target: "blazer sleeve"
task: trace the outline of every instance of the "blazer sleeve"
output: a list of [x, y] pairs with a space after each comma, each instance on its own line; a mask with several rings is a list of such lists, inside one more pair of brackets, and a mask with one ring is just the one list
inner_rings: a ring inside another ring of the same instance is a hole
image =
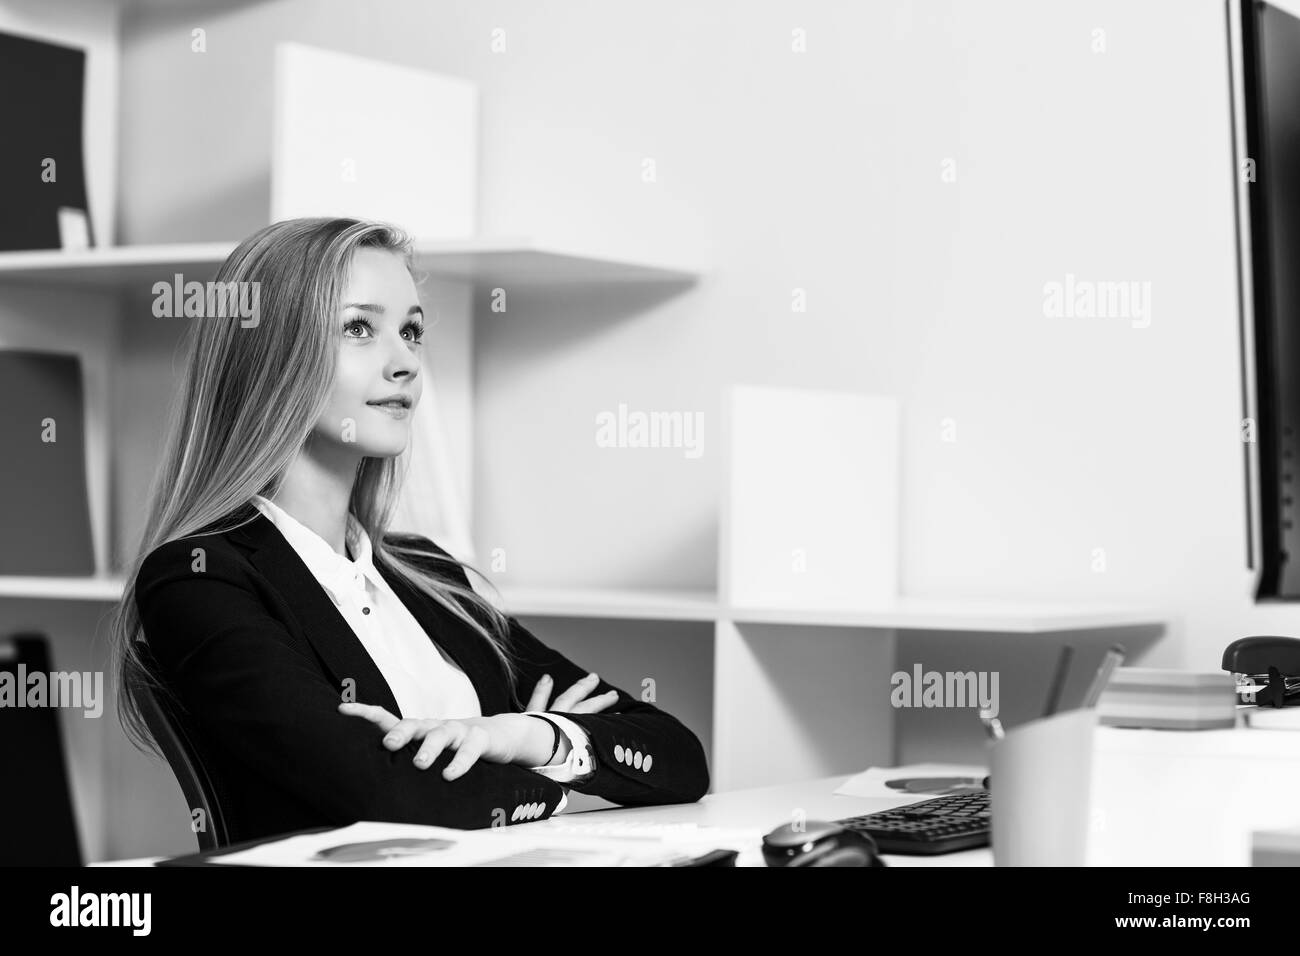
[[[612, 707], [595, 714], [555, 711], [579, 725], [588, 734], [594, 770], [592, 777], [569, 785], [573, 790], [601, 797], [620, 805], [633, 806], [696, 802], [709, 791], [710, 777], [705, 753], [699, 738], [676, 718], [649, 702], [639, 700], [602, 678], [590, 696], [616, 691], [618, 700]], [[520, 693], [529, 694], [543, 674], [550, 674], [557, 694], [590, 673], [541, 641], [511, 615], [510, 619], [513, 647], [520, 664]]]
[[307, 645], [270, 614], [255, 586], [249, 565], [228, 547], [208, 546], [205, 571], [191, 571], [193, 538], [166, 543], [148, 556], [137, 578], [135, 596], [144, 631], [164, 679], [185, 706], [198, 732], [252, 772], [276, 783], [339, 825], [361, 820], [414, 823], [473, 829], [526, 821], [516, 811], [521, 805], [544, 803], [544, 812], [527, 815], [529, 821], [551, 815], [565, 793], [559, 784], [523, 767], [478, 761], [453, 782], [441, 777], [456, 751], [449, 747], [428, 767], [420, 770], [411, 762], [421, 742], [413, 741], [396, 752], [386, 749], [374, 724], [337, 712], [341, 696]]
[[[709, 791], [710, 778], [706, 755], [698, 737], [678, 719], [649, 702], [637, 699], [602, 678], [590, 696], [617, 691], [616, 704], [596, 714], [556, 712], [578, 724], [588, 735], [595, 772], [590, 778], [567, 784], [571, 789], [600, 797], [620, 805], [633, 806], [696, 802]], [[514, 617], [508, 615], [513, 649], [520, 668], [518, 687], [523, 700], [514, 700], [515, 709], [520, 712], [542, 674], [549, 674], [558, 694], [589, 673], [537, 638]], [[444, 555], [448, 554], [427, 538], [419, 538], [420, 544]], [[452, 572], [463, 586], [472, 587], [462, 568]], [[447, 574], [445, 565], [436, 568]]]

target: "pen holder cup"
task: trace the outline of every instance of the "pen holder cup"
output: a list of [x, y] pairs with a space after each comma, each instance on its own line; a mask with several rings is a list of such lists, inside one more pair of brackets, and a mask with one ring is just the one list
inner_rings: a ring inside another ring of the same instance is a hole
[[1087, 848], [1093, 746], [1097, 717], [1096, 709], [1078, 709], [1035, 720], [1006, 731], [1003, 739], [992, 742], [990, 751], [991, 837], [995, 866], [1084, 866]]

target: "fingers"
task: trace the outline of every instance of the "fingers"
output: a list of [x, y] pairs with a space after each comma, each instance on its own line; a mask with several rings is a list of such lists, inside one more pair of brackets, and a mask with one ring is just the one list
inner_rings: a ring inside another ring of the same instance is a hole
[[614, 689], [603, 694], [589, 698], [576, 704], [567, 711], [571, 713], [596, 713], [607, 709], [618, 702], [618, 692]]
[[396, 750], [400, 749], [413, 739], [425, 738], [445, 722], [432, 719], [403, 719], [395, 723], [388, 731], [383, 739], [384, 746], [391, 750]]
[[541, 711], [546, 709], [550, 694], [553, 688], [553, 681], [550, 675], [543, 675], [537, 684], [524, 711]]
[[377, 705], [369, 705], [356, 702], [344, 702], [339, 705], [339, 711], [346, 715], [360, 717], [376, 724], [383, 731], [387, 732], [399, 723], [398, 719], [381, 706]]
[[470, 726], [455, 720], [443, 722], [427, 733], [413, 761], [416, 767], [422, 770], [431, 766], [447, 746], [455, 747], [457, 754], [444, 769], [443, 776], [449, 782], [460, 777], [479, 759], [486, 750], [489, 740], [488, 732], [481, 727]]
[[483, 753], [489, 741], [488, 732], [481, 727], [470, 727], [464, 735], [458, 746], [456, 755], [443, 772], [444, 778], [449, 781], [456, 779], [466, 772], [479, 758]]
[[549, 709], [553, 711], [570, 712], [580, 702], [587, 698], [588, 694], [599, 684], [599, 677], [594, 673], [589, 673], [574, 684], [556, 699]]
[[448, 721], [431, 730], [425, 735], [422, 743], [413, 760], [416, 767], [420, 769], [425, 769], [431, 765], [447, 745], [463, 737], [463, 726], [455, 721]]

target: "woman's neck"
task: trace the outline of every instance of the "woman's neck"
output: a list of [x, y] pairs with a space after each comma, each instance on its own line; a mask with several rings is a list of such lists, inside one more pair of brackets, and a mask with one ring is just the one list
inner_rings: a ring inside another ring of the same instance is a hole
[[273, 501], [280, 507], [327, 542], [336, 552], [346, 557], [346, 534], [349, 504], [360, 460], [353, 454], [347, 454], [336, 447], [325, 447], [309, 441], [288, 469]]

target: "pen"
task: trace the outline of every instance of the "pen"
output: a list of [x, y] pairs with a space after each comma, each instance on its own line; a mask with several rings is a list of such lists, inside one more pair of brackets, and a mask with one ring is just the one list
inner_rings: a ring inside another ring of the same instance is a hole
[[1074, 648], [1070, 645], [1064, 645], [1061, 650], [1043, 716], [1045, 717], [1053, 715], [1057, 711], [1072, 657]]
[[1097, 672], [1084, 700], [1083, 708], [1094, 708], [1109, 681], [1115, 668], [1124, 660], [1125, 651], [1122, 645], [1115, 644], [1107, 651], [1100, 664]]

